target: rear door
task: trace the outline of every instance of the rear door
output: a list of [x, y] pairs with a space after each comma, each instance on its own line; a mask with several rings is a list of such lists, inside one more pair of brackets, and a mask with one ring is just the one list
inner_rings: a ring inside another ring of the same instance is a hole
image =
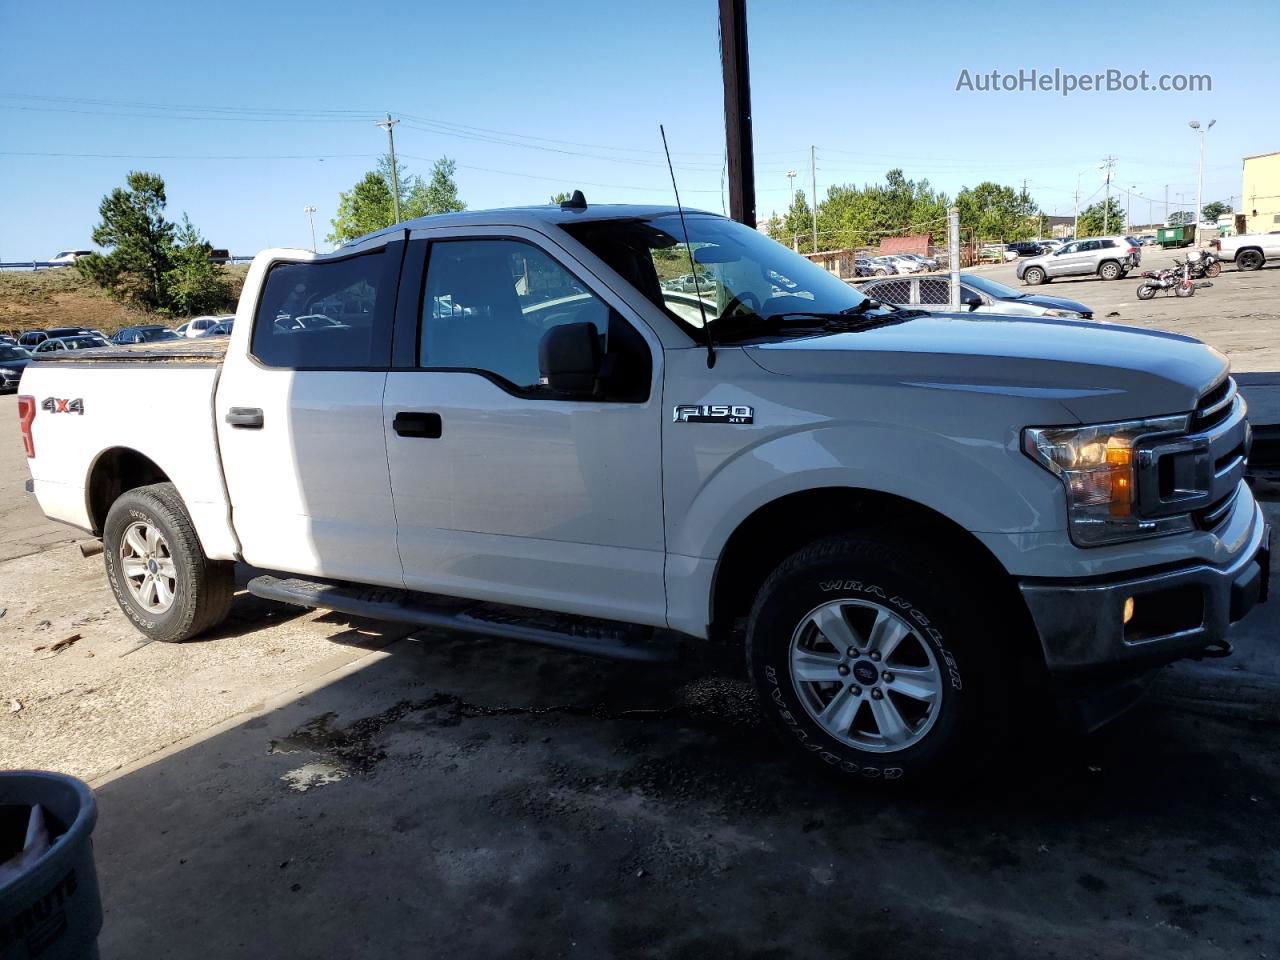
[[1068, 244], [1061, 248], [1058, 252], [1047, 259], [1045, 263], [1046, 274], [1054, 277], [1063, 276], [1078, 272], [1077, 265], [1082, 257], [1080, 240]]
[[[416, 272], [420, 293], [402, 293], [396, 340], [396, 366], [387, 381], [384, 424], [405, 583], [419, 590], [659, 625], [665, 624], [664, 549], [660, 451], [661, 351], [657, 340], [624, 302], [560, 247], [533, 230], [473, 228], [415, 230], [406, 259], [405, 285]], [[606, 365], [614, 374], [594, 397], [559, 397], [540, 384], [538, 349], [543, 334], [555, 325], [592, 322], [602, 338]]]
[[[382, 397], [390, 361], [395, 302], [404, 242], [383, 240], [348, 256], [303, 257], [270, 265], [251, 322], [236, 327], [218, 388], [215, 406], [219, 441], [235, 528], [247, 563], [268, 569], [390, 585], [402, 583], [382, 421]], [[296, 318], [320, 315], [331, 322], [303, 324]]]

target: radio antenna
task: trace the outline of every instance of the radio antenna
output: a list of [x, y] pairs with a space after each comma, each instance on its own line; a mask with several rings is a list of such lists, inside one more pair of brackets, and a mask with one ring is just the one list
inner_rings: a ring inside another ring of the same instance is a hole
[[695, 297], [698, 303], [706, 342], [707, 358], [707, 368], [713, 368], [716, 361], [714, 340], [700, 288], [697, 267], [695, 263], [684, 214], [679, 196], [674, 169], [671, 160], [664, 127], [660, 124], [660, 131], [674, 192], [695, 289]]

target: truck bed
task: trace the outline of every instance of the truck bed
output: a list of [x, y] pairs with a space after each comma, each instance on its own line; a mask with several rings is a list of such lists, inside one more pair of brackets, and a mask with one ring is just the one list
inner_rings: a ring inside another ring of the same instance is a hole
[[33, 359], [40, 363], [123, 363], [158, 362], [178, 364], [219, 364], [224, 359], [231, 337], [202, 337], [181, 340], [65, 351], [42, 354], [33, 354]]

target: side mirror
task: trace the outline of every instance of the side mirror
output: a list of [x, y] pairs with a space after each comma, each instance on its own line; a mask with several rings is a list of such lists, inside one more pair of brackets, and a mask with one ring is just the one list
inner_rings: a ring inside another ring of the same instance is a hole
[[539, 344], [539, 365], [542, 382], [558, 393], [588, 395], [594, 392], [602, 361], [600, 338], [595, 324], [586, 322], [558, 325], [545, 332]]
[[966, 306], [972, 311], [983, 305], [983, 301], [980, 295], [970, 292], [961, 295], [961, 303]]

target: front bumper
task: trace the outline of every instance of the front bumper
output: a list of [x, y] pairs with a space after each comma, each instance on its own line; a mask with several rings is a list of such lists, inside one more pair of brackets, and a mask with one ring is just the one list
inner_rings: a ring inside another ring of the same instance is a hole
[[[1254, 533], [1244, 550], [1225, 566], [1202, 564], [1101, 580], [1023, 580], [1019, 586], [1040, 638], [1047, 668], [1054, 674], [1125, 665], [1139, 669], [1207, 653], [1221, 655], [1230, 648], [1225, 641], [1230, 626], [1267, 598], [1272, 532], [1258, 510]], [[1127, 599], [1135, 600], [1132, 621], [1124, 624], [1124, 610]]]

